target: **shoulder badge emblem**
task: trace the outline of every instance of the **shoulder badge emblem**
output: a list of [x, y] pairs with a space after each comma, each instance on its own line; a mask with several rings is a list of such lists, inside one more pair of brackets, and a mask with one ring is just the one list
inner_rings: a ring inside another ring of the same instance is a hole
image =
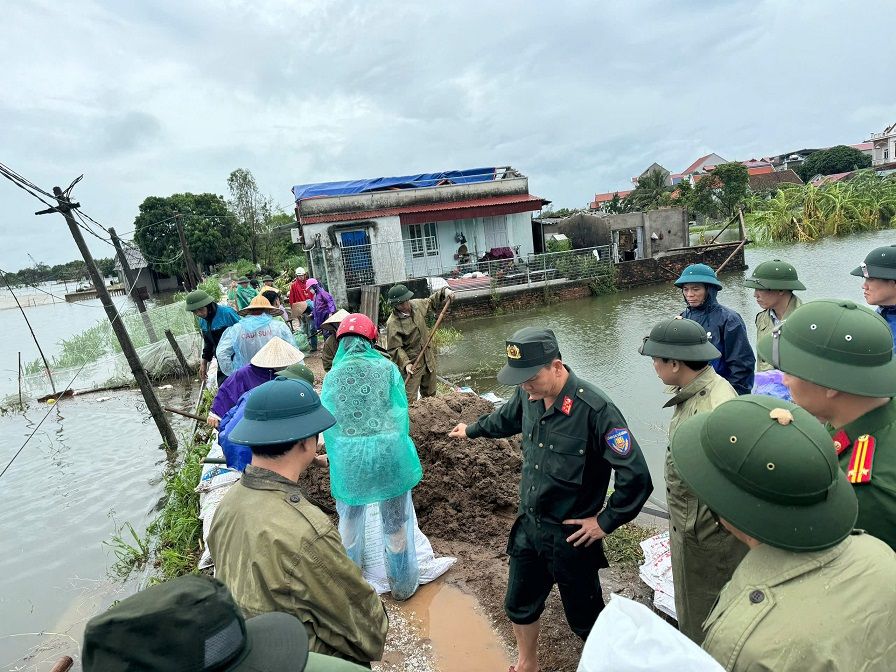
[[521, 352], [519, 348], [516, 344], [508, 344], [506, 350], [507, 357], [510, 359], [521, 359]]
[[561, 412], [566, 415], [569, 416], [571, 412], [573, 404], [573, 399], [568, 396], [564, 396], [560, 409]]
[[630, 434], [627, 428], [615, 428], [608, 431], [605, 436], [605, 442], [612, 451], [623, 457], [629, 456], [632, 446]]
[[875, 446], [875, 438], [869, 435], [862, 435], [856, 439], [847, 470], [847, 477], [850, 483], [854, 485], [860, 485], [870, 482]]

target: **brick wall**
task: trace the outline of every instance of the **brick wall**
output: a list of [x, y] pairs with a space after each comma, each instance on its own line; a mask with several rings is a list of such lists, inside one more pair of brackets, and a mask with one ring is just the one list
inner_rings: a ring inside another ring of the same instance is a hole
[[[511, 291], [506, 290], [498, 295], [499, 299], [497, 306], [493, 304], [491, 295], [465, 296], [465, 292], [460, 292], [455, 295], [455, 299], [450, 310], [450, 320], [492, 316], [499, 312], [509, 313], [520, 311], [545, 304], [545, 290], [542, 286]], [[586, 280], [552, 285], [549, 290], [552, 302], [580, 299], [591, 296], [591, 291]]]
[[[623, 262], [616, 265], [616, 285], [618, 289], [658, 283], [671, 282], [678, 278], [685, 267], [695, 263], [703, 263], [717, 269], [734, 251], [739, 243], [733, 243], [724, 246], [672, 254], [662, 257]], [[725, 271], [742, 270], [746, 268], [743, 248], [741, 248], [725, 267]]]

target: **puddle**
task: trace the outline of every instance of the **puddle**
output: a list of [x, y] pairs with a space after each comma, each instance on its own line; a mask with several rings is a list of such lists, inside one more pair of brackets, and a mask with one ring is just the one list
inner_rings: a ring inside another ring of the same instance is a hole
[[503, 644], [487, 618], [480, 610], [476, 599], [456, 587], [438, 580], [420, 588], [412, 599], [400, 605], [401, 611], [413, 614], [421, 638], [431, 643], [434, 667], [440, 672], [493, 672], [507, 669], [510, 662]]

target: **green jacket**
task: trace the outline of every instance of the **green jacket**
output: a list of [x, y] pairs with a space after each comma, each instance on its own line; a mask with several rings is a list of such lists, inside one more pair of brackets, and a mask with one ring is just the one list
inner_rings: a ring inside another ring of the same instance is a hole
[[271, 471], [249, 465], [240, 481], [227, 492], [216, 511], [208, 537], [209, 548], [215, 561], [216, 576], [227, 585], [246, 618], [273, 611], [292, 613], [306, 625], [311, 651], [364, 663], [380, 659], [383, 652], [388, 623], [381, 599], [362, 577], [360, 569], [347, 557], [337, 530], [325, 515], [305, 498], [297, 484]]
[[[758, 313], [755, 318], [755, 322], [757, 330], [757, 343], [765, 334], [770, 334], [776, 324], [771, 315], [771, 308]], [[797, 308], [802, 305], [802, 301], [793, 293], [785, 311], [782, 316], [777, 316], [778, 322], [785, 319]], [[774, 368], [770, 363], [766, 361], [757, 353], [757, 371], [768, 371]]]
[[[426, 299], [414, 299], [410, 301], [412, 313], [408, 316], [402, 316], [394, 309], [389, 316], [386, 323], [387, 346], [389, 356], [404, 375], [406, 365], [415, 361], [427, 339], [430, 332], [426, 322], [426, 317], [430, 311], [438, 312], [442, 309], [445, 300], [443, 288]], [[423, 361], [428, 371], [435, 371], [436, 357], [433, 347], [428, 347], [424, 355]]]
[[328, 373], [331, 369], [338, 347], [338, 342], [334, 332], [326, 337], [323, 344], [321, 355], [324, 371]]
[[889, 403], [862, 416], [838, 430], [828, 426], [829, 433], [844, 446], [838, 458], [842, 471], [848, 472], [855, 441], [864, 434], [874, 438], [874, 449], [870, 482], [853, 485], [859, 507], [858, 519], [855, 526], [882, 540], [896, 551], [896, 397]]
[[879, 540], [858, 531], [833, 548], [818, 552], [796, 553], [762, 545], [749, 551], [722, 592], [706, 622], [707, 632], [703, 648], [727, 670], [737, 672], [786, 672], [795, 671], [854, 672], [881, 672], [893, 670], [896, 660], [896, 554]]
[[238, 311], [247, 307], [252, 300], [258, 293], [256, 290], [251, 287], [245, 287], [239, 286], [236, 291], [236, 308]]
[[[747, 547], [715, 522], [708, 507], [699, 501], [681, 479], [672, 461], [671, 451], [667, 449], [665, 464], [666, 496], [670, 517], [669, 530], [676, 613], [680, 631], [698, 644], [703, 640], [702, 624], [712, 607], [719, 593], [747, 551]], [[678, 427], [686, 419], [701, 412], [709, 412], [722, 403], [737, 397], [737, 393], [727, 380], [718, 375], [711, 366], [707, 366], [692, 382], [682, 388], [672, 387], [673, 397], [664, 407], [675, 407], [668, 435], [670, 440]]]
[[[596, 517], [603, 531], [609, 534], [621, 525], [634, 519], [652, 492], [653, 487], [645, 459], [636, 441], [629, 432], [623, 416], [602, 391], [569, 371], [569, 378], [552, 407], [545, 409], [543, 400], [530, 401], [520, 386], [503, 406], [468, 426], [465, 433], [471, 438], [483, 437], [500, 438], [521, 433], [523, 457], [519, 512], [535, 529], [545, 525], [560, 525], [564, 519]], [[611, 472], [615, 472], [613, 493], [604, 508]]]

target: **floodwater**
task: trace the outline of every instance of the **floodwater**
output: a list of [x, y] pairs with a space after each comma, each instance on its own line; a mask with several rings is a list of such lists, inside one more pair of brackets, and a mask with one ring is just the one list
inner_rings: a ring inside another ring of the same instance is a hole
[[[159, 449], [160, 437], [137, 390], [93, 394], [62, 400], [57, 407], [33, 404], [25, 414], [0, 416], [0, 467], [5, 466], [49, 409], [49, 416], [0, 480], [0, 628], [0, 670], [48, 670], [61, 655], [78, 655], [84, 625], [91, 616], [135, 590], [136, 580], [124, 585], [106, 573], [116, 559], [107, 545], [118, 526], [130, 521], [141, 535], [157, 509], [163, 491], [162, 476], [166, 466], [166, 453]], [[172, 388], [158, 391], [161, 403], [184, 407], [192, 406], [199, 389]], [[177, 432], [187, 429], [186, 421], [171, 418]]]
[[[135, 582], [123, 585], [106, 574], [115, 559], [107, 545], [117, 526], [130, 521], [141, 534], [159, 506], [166, 455], [158, 449], [159, 437], [137, 391], [123, 391], [64, 399], [51, 413], [0, 482], [0, 669], [50, 669], [58, 656], [78, 653], [83, 625], [93, 614], [134, 590]], [[553, 304], [523, 313], [454, 323], [465, 337], [441, 358], [442, 373], [481, 392], [491, 390], [506, 395], [493, 376], [504, 360], [503, 340], [516, 329], [529, 325], [550, 325], [559, 337], [563, 357], [578, 374], [602, 387], [623, 411], [646, 455], [654, 477], [657, 504], [662, 504], [662, 463], [670, 411], [661, 408], [667, 399], [648, 359], [637, 354], [638, 345], [656, 321], [679, 313], [684, 303], [671, 283], [578, 301]], [[789, 247], [749, 247], [746, 261], [751, 266], [780, 255], [795, 264], [809, 289], [801, 294], [807, 299], [835, 296], [862, 301], [859, 279], [848, 274], [871, 248], [893, 242], [891, 231]], [[489, 669], [504, 669], [507, 655], [494, 645], [489, 623], [475, 624], [469, 614], [478, 614], [470, 597], [442, 584], [421, 590], [421, 602], [429, 599], [426, 619], [440, 669], [467, 669], [478, 656], [495, 654]], [[106, 317], [97, 300], [79, 304], [53, 303], [25, 308], [48, 358], [57, 353], [59, 340], [78, 333]], [[14, 392], [19, 350], [26, 362], [38, 356], [18, 309], [4, 309], [8, 295], [0, 294], [0, 328], [5, 346], [0, 353], [0, 395]], [[25, 414], [0, 415], [0, 468], [7, 463], [50, 407], [33, 404]], [[752, 317], [757, 310], [750, 290], [742, 288], [743, 272], [724, 273], [725, 288], [719, 299], [745, 316], [752, 339]], [[186, 407], [193, 405], [197, 389], [160, 390], [161, 402]], [[483, 634], [471, 657], [458, 650], [470, 630]], [[455, 613], [463, 613], [464, 631], [459, 633]], [[115, 297], [116, 303], [128, 304], [127, 297]], [[174, 418], [178, 432], [187, 426]]]
[[[663, 465], [671, 409], [661, 408], [669, 398], [652, 368], [651, 359], [638, 354], [638, 347], [656, 322], [679, 314], [685, 305], [679, 290], [669, 283], [630, 290], [610, 295], [548, 305], [520, 313], [463, 321], [450, 324], [462, 332], [464, 338], [440, 357], [440, 373], [459, 385], [468, 385], [478, 392], [494, 391], [500, 396], [509, 396], [511, 389], [500, 385], [494, 376], [505, 360], [504, 339], [525, 325], [551, 327], [557, 336], [564, 361], [579, 375], [602, 388], [621, 410], [646, 456], [655, 486], [653, 501], [664, 508]], [[807, 290], [799, 293], [803, 301], [821, 298], [849, 298], [864, 306], [861, 288], [862, 280], [849, 274], [872, 248], [896, 242], [896, 231], [881, 231], [849, 238], [827, 239], [815, 243], [785, 246], [747, 246], [746, 260], [750, 269], [768, 259], [783, 258], [794, 264]], [[720, 302], [739, 312], [746, 322], [751, 342], [755, 346], [754, 316], [758, 310], [751, 289], [743, 287], [742, 282], [751, 272], [747, 271], [723, 272], [721, 279], [725, 287], [718, 295]]]

